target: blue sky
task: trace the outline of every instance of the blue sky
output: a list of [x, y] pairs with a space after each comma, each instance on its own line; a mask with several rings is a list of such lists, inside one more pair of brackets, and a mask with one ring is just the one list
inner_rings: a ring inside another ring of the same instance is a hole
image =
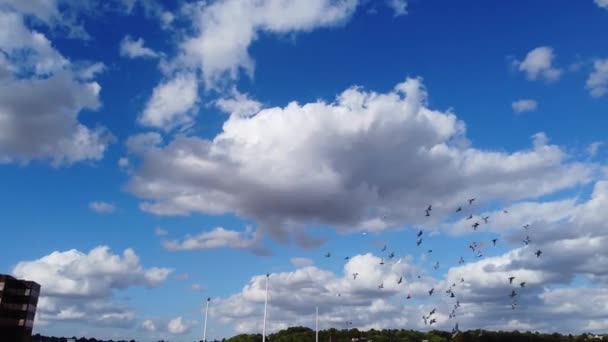
[[[82, 2], [79, 6], [63, 0], [23, 2], [0, 0], [0, 129], [0, 169], [3, 230], [0, 245], [0, 271], [36, 280], [44, 286], [35, 331], [52, 335], [188, 340], [201, 337], [203, 301], [213, 297], [209, 337], [261, 331], [261, 289], [265, 272], [276, 274], [271, 331], [290, 325], [314, 323], [304, 314], [319, 304], [327, 328], [351, 320], [359, 328], [382, 327], [426, 329], [419, 315], [432, 305], [451, 306], [442, 298], [420, 299], [430, 287], [444, 288], [461, 274], [476, 274], [463, 289], [461, 328], [525, 329], [572, 332], [608, 330], [608, 322], [601, 315], [566, 319], [560, 313], [588, 312], [593, 302], [607, 298], [603, 243], [607, 238], [601, 205], [606, 201], [606, 100], [608, 96], [608, 3], [602, 0], [515, 1], [499, 5], [480, 0], [336, 1], [186, 1], [124, 0]], [[496, 281], [514, 272], [529, 283], [516, 311], [503, 301], [506, 285]], [[406, 275], [405, 285], [377, 293], [376, 285], [400, 273]], [[384, 244], [397, 255], [398, 264], [378, 266]], [[561, 257], [539, 262], [531, 249], [560, 252]], [[437, 320], [439, 328], [450, 329], [455, 323], [447, 308]], [[472, 241], [482, 241], [484, 255], [479, 259], [467, 248]], [[491, 222], [474, 233], [469, 225], [488, 214]], [[358, 285], [350, 284], [352, 269], [362, 269]], [[417, 230], [425, 231], [423, 246], [415, 247]], [[576, 302], [579, 291], [590, 293], [589, 302]], [[535, 237], [530, 247], [520, 242], [527, 233]], [[526, 233], [520, 226], [533, 221], [533, 232]], [[432, 202], [433, 216], [425, 219], [424, 210]], [[416, 297], [412, 305], [403, 299], [411, 293]], [[467, 264], [458, 266], [459, 256], [466, 256]], [[453, 212], [461, 204], [464, 215]], [[465, 199], [478, 198], [470, 207]]]

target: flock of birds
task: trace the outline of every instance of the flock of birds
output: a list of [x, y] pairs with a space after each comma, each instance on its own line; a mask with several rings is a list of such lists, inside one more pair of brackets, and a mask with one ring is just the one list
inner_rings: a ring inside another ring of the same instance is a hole
[[[458, 284], [454, 283], [444, 292], [451, 298], [456, 300], [449, 315], [449, 319], [455, 318], [457, 309], [460, 307], [460, 303], [454, 291]], [[437, 323], [437, 309], [433, 308], [428, 314], [421, 317], [425, 325], [432, 325]], [[476, 258], [483, 258], [482, 244], [474, 241], [469, 246]], [[515, 309], [518, 304], [517, 300], [518, 292], [513, 288], [510, 293], [506, 296], [510, 298], [511, 309]], [[416, 246], [422, 246], [424, 230], [420, 230], [417, 234]], [[425, 210], [425, 217], [430, 217], [433, 209], [431, 204]], [[480, 221], [476, 221], [470, 225], [476, 232], [481, 224]], [[480, 216], [481, 220], [485, 224], [489, 224], [490, 220], [490, 216]], [[504, 280], [508, 281], [510, 286], [514, 286], [515, 276], [511, 276]], [[460, 332], [457, 322], [452, 330], [453, 336]], [[528, 234], [523, 241], [524, 245], [529, 245], [531, 240]], [[526, 287], [526, 282], [522, 281], [516, 284], [522, 289]], [[360, 273], [356, 272], [352, 274], [352, 280], [355, 282]], [[542, 250], [538, 250], [534, 253], [538, 259], [542, 255]], [[435, 288], [428, 289], [428, 295], [431, 296], [435, 293]], [[470, 207], [476, 199], [471, 197], [467, 202]], [[390, 252], [387, 257], [392, 260], [395, 256], [395, 252]], [[457, 264], [465, 264], [465, 259], [461, 256]], [[439, 269], [440, 265], [438, 261], [432, 266], [435, 270]], [[457, 213], [462, 212], [464, 207], [460, 206], [454, 211]], [[523, 227], [526, 232], [532, 226], [526, 223]], [[396, 283], [401, 285], [404, 279], [401, 275]], [[473, 220], [474, 214], [469, 214], [465, 220]], [[380, 291], [384, 288], [384, 281], [377, 286]], [[491, 240], [494, 247], [499, 239], [495, 238]], [[384, 245], [380, 251], [386, 252], [388, 245]], [[324, 257], [331, 258], [331, 253], [327, 252]], [[385, 264], [383, 257], [379, 264], [381, 266]], [[411, 293], [405, 298], [408, 300], [412, 299]], [[345, 322], [347, 326], [352, 325], [352, 321]], [[502, 210], [503, 214], [509, 214], [508, 210]], [[460, 283], [464, 283], [465, 279], [461, 276]], [[431, 253], [433, 249], [430, 249], [426, 252]], [[342, 296], [339, 292], [336, 296]], [[351, 259], [347, 256], [345, 260]], [[385, 215], [383, 219], [388, 219]], [[419, 280], [421, 275], [417, 275]]]

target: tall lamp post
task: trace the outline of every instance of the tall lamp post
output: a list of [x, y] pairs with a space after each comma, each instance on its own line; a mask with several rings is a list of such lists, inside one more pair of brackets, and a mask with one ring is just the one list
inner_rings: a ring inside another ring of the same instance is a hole
[[204, 327], [203, 338], [203, 342], [207, 342], [206, 338], [207, 330], [207, 325], [208, 311], [209, 307], [210, 297], [208, 297], [207, 300], [205, 314]]
[[318, 305], [316, 308], [316, 321], [315, 328], [316, 326], [315, 332], [316, 330], [315, 335], [315, 342], [318, 342], [318, 335], [319, 331], [318, 324]]
[[263, 337], [262, 342], [265, 342], [266, 338], [266, 325], [267, 313], [268, 293], [268, 288], [269, 278], [270, 274], [268, 272], [266, 275], [266, 282], [265, 299], [264, 310], [263, 327], [263, 331], [262, 333]]

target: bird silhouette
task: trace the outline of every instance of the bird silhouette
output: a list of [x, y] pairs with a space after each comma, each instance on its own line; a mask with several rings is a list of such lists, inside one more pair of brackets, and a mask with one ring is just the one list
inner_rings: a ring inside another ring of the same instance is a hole
[[459, 206], [456, 211], [457, 212], [458, 212], [462, 211], [462, 207]]
[[424, 211], [426, 212], [425, 216], [429, 217], [430, 216], [430, 212], [428, 209]]
[[507, 210], [503, 210], [503, 214], [504, 212], [506, 214], [510, 212]]
[[382, 249], [381, 251], [386, 251], [387, 247], [387, 245], [385, 244]]
[[465, 262], [464, 258], [462, 257], [460, 257], [459, 264], [464, 264]]
[[509, 295], [511, 298], [515, 298], [513, 297], [517, 296], [517, 294], [515, 290], [512, 290], [511, 294]]
[[353, 275], [353, 280], [355, 280], [359, 274], [360, 273], [355, 273], [351, 274]]
[[466, 219], [469, 220], [473, 218], [473, 215], [469, 215]]
[[477, 230], [477, 229], [480, 224], [477, 222], [476, 222], [471, 226], [475, 229], [473, 230]]
[[517, 277], [512, 276], [508, 278], [511, 285], [513, 282], [513, 280]]
[[523, 226], [523, 228], [528, 229], [530, 226], [530, 224], [527, 224]]
[[451, 298], [454, 298], [455, 296], [454, 292], [451, 292], [450, 295]]
[[537, 252], [535, 253], [538, 259], [538, 256], [539, 258], [542, 253], [542, 251], [541, 250], [537, 250]]
[[429, 324], [431, 325], [435, 323], [436, 323], [436, 319], [434, 318], [430, 320]]
[[380, 289], [383, 289], [384, 287], [382, 282], [379, 286], [378, 284], [378, 288]]
[[430, 250], [427, 250], [427, 253], [432, 253], [432, 249], [428, 249]]
[[346, 259], [344, 260], [349, 260], [351, 258], [348, 256], [344, 258]]
[[521, 288], [524, 288], [526, 284], [526, 282], [521, 282], [520, 285]]
[[381, 265], [384, 265], [384, 262], [382, 258], [379, 264]]
[[475, 200], [475, 198], [472, 198], [468, 200], [470, 206]]
[[436, 271], [439, 267], [439, 262], [436, 262], [435, 266], [434, 264], [434, 268]]
[[408, 300], [412, 298], [410, 294], [408, 294], [406, 298], [407, 300], [408, 298]]
[[394, 258], [395, 254], [394, 252], [391, 252], [388, 257], [391, 259]]
[[432, 204], [431, 206], [430, 204], [426, 210], [430, 212], [432, 209]]
[[330, 254], [329, 252], [325, 254], [325, 257], [329, 258], [331, 256], [331, 252]]
[[498, 239], [494, 238], [496, 239], [492, 239], [493, 245], [495, 246]]
[[423, 230], [420, 230], [417, 235], [417, 237], [421, 237], [423, 233]]
[[489, 216], [485, 216], [487, 217], [482, 217], [482, 219], [483, 219], [485, 224], [488, 224]]
[[435, 314], [436, 310], [436, 308], [435, 308], [431, 310], [429, 314], [429, 317], [434, 314]]
[[530, 240], [529, 236], [526, 236], [525, 240], [522, 241], [527, 245], [532, 241]]
[[434, 291], [434, 288], [433, 288], [427, 292], [429, 292], [429, 295], [432, 295]]
[[417, 242], [417, 246], [421, 246], [420, 245], [422, 242], [422, 238], [420, 238]]

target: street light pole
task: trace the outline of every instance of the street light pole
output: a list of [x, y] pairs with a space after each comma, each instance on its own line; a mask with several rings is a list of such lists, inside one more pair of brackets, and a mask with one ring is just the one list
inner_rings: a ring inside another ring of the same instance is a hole
[[269, 273], [267, 273], [266, 276], [266, 286], [265, 297], [264, 310], [263, 327], [263, 331], [262, 333], [263, 337], [262, 342], [265, 342], [266, 338], [266, 325], [267, 313], [268, 293]]
[[316, 329], [315, 338], [315, 342], [318, 342], [318, 335], [319, 331], [318, 326], [318, 305], [316, 308]]
[[207, 330], [207, 325], [208, 311], [209, 307], [210, 297], [208, 297], [207, 300], [205, 314], [204, 327], [203, 338], [203, 342], [207, 342], [206, 338]]

